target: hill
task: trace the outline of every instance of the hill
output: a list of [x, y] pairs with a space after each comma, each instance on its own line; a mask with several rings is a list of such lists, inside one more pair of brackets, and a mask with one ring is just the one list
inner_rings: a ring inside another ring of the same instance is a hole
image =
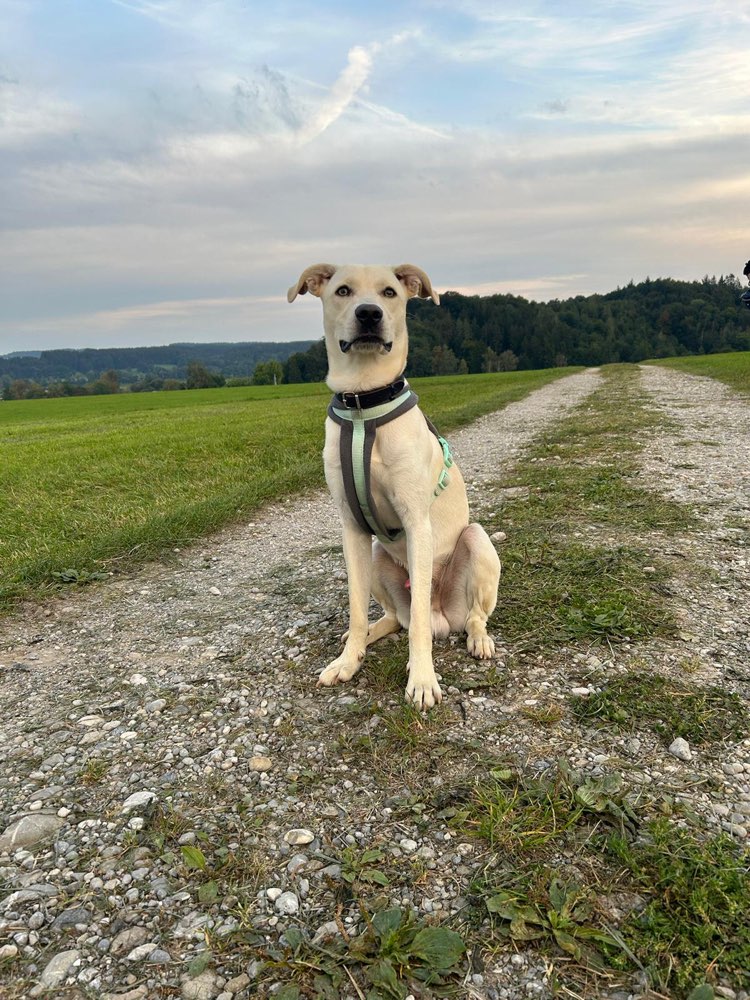
[[288, 343], [267, 342], [213, 343], [179, 343], [154, 347], [86, 349], [77, 350], [65, 349], [35, 352], [35, 356], [23, 356], [20, 351], [0, 358], [0, 381], [23, 379], [43, 384], [55, 381], [84, 383], [93, 381], [106, 371], [113, 370], [117, 372], [121, 382], [126, 383], [146, 378], [162, 378], [185, 379], [189, 362], [196, 361], [226, 377], [250, 376], [258, 363], [272, 360], [283, 361], [293, 352], [303, 351], [311, 344], [308, 340]]

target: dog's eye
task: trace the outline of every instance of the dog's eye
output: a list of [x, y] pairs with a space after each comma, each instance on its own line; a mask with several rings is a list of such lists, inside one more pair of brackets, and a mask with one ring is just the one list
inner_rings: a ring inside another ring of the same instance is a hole
[[392, 287], [388, 286], [384, 290], [382, 294], [386, 297], [393, 298], [391, 297], [396, 297], [397, 293]]
[[335, 294], [338, 296], [345, 297], [351, 295], [351, 289], [346, 285], [342, 285], [337, 288]]

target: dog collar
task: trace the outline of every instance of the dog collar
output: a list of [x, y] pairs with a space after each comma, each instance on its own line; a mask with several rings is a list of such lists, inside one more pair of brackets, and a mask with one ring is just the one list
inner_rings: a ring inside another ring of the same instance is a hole
[[408, 384], [402, 375], [393, 382], [383, 387], [358, 393], [350, 392], [334, 393], [334, 400], [348, 409], [362, 410], [378, 406], [396, 399], [408, 388]]

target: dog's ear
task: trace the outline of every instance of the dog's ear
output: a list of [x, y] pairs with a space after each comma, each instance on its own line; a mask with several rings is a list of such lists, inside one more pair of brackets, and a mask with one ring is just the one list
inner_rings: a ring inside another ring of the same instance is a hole
[[431, 297], [436, 305], [440, 302], [439, 295], [433, 289], [429, 278], [424, 271], [412, 264], [404, 264], [393, 268], [395, 275], [404, 286], [409, 297], [418, 296], [424, 298]]
[[337, 265], [322, 263], [310, 266], [303, 271], [297, 283], [289, 288], [287, 295], [288, 303], [293, 302], [297, 295], [302, 295], [309, 291], [312, 294], [319, 297], [325, 284], [337, 270]]

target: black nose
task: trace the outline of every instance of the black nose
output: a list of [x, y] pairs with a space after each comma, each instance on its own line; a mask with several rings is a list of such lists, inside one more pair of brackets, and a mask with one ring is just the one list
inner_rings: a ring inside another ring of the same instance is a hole
[[355, 315], [358, 322], [361, 326], [368, 328], [374, 327], [382, 320], [383, 312], [381, 308], [374, 304], [360, 304], [355, 310]]

